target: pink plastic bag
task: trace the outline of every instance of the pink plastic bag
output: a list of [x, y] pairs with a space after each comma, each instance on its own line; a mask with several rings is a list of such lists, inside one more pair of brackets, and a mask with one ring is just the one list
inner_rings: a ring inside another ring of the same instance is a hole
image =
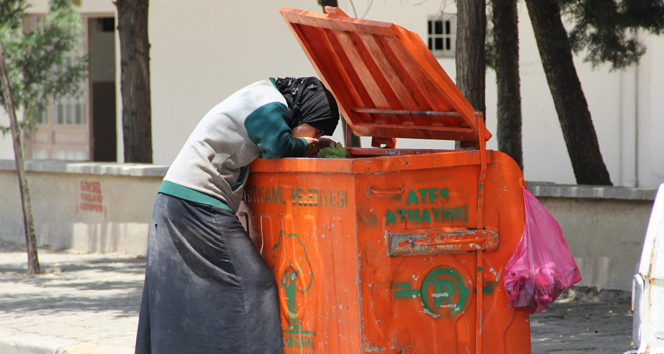
[[526, 312], [531, 314], [545, 309], [564, 291], [581, 280], [581, 275], [564, 238], [561, 227], [555, 219], [548, 211], [525, 187], [523, 191], [526, 221], [523, 235], [512, 256], [506, 264], [506, 273], [504, 279], [504, 283], [509, 302], [514, 309]]

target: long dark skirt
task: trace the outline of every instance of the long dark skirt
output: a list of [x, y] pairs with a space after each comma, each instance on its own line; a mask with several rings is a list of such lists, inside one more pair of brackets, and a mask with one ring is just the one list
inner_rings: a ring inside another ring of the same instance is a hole
[[140, 311], [136, 347], [136, 354], [180, 354], [245, 353], [250, 354], [283, 353], [276, 284], [272, 275], [236, 216], [230, 211], [159, 194], [155, 202], [150, 233], [145, 281]]

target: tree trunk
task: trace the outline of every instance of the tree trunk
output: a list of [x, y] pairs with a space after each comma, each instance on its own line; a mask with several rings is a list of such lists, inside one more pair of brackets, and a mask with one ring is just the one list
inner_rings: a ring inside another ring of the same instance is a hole
[[485, 50], [486, 28], [486, 0], [457, 0], [457, 27], [456, 50], [455, 58], [456, 60], [456, 84], [460, 90], [476, 111], [482, 112], [485, 117]]
[[597, 137], [584, 93], [581, 86], [573, 61], [572, 53], [566, 32], [561, 19], [560, 8], [555, 2], [548, 0], [526, 0], [529, 14], [534, 31], [540, 55], [544, 69], [557, 112], [573, 169], [578, 184], [612, 185], [608, 171], [605, 165], [600, 151]]
[[517, 0], [492, 0], [495, 47], [497, 94], [497, 138], [499, 151], [506, 153], [516, 161], [519, 166], [523, 171], [522, 128], [522, 118], [520, 88], [518, 31]]
[[5, 65], [4, 49], [0, 43], [0, 77], [4, 94], [6, 109], [9, 116], [14, 148], [16, 166], [17, 168], [24, 220], [24, 226], [28, 257], [28, 274], [33, 275], [41, 272], [38, 258], [34, 225], [32, 215], [28, 184], [24, 161], [21, 134], [16, 116], [15, 109], [11, 93], [10, 84]]
[[115, 4], [118, 10], [118, 28], [120, 41], [121, 61], [121, 83], [124, 154], [124, 162], [133, 162], [152, 163], [151, 112], [149, 53], [150, 46], [148, 38], [148, 0], [117, 0]]

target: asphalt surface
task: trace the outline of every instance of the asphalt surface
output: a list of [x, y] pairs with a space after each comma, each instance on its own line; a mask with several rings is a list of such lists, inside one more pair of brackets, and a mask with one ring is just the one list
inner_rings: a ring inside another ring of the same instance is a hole
[[589, 353], [623, 353], [631, 349], [632, 331], [632, 318], [631, 305], [621, 304], [593, 303], [565, 302], [556, 302], [547, 309], [531, 316], [531, 341], [533, 354], [564, 353], [584, 354]]
[[24, 249], [5, 244], [0, 250], [0, 353], [6, 354], [55, 353], [133, 353], [145, 265], [144, 258], [122, 254], [84, 254], [69, 250], [59, 251], [39, 249], [39, 257], [43, 274], [32, 276], [26, 276], [27, 258]]
[[[32, 276], [26, 276], [27, 259], [24, 247], [0, 243], [0, 354], [124, 354], [133, 353], [145, 264], [144, 257], [124, 254], [85, 254], [70, 250], [39, 249], [39, 256], [43, 274]], [[632, 315], [624, 293], [604, 298], [591, 291], [579, 291], [566, 295], [546, 310], [531, 316], [532, 354], [559, 353], [593, 353], [620, 354], [631, 349]]]

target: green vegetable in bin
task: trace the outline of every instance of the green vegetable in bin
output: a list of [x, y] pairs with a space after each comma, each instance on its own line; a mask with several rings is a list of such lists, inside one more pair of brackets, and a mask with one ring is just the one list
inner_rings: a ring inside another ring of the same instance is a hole
[[334, 143], [327, 147], [323, 148], [318, 152], [317, 157], [320, 158], [346, 158], [346, 150], [341, 143]]

